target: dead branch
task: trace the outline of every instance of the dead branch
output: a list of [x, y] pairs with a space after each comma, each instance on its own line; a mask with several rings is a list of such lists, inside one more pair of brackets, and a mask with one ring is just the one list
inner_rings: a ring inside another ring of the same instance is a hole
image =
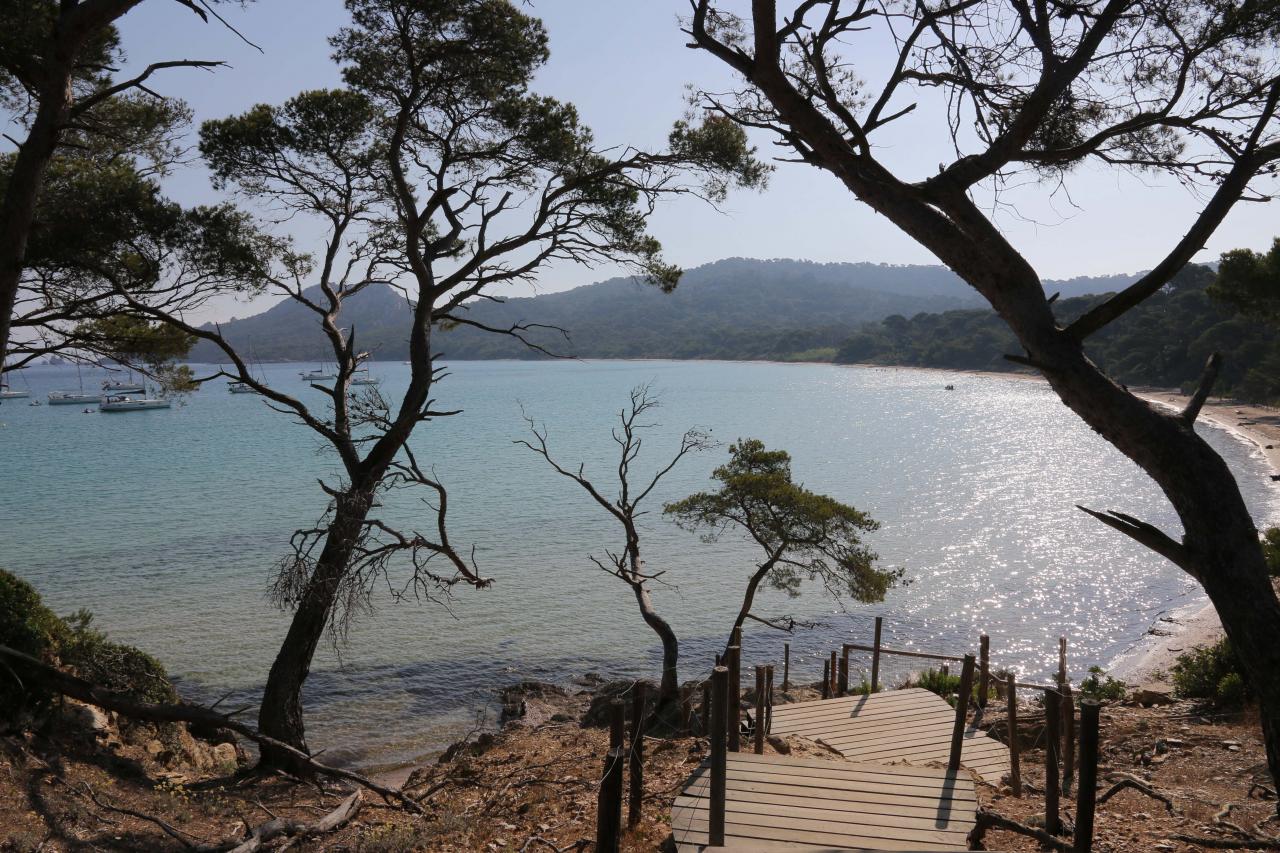
[[155, 825], [188, 848], [194, 850], [210, 850], [223, 849], [216, 845], [210, 845], [198, 837], [177, 828], [160, 818], [128, 808], [112, 805], [99, 799], [88, 784], [84, 783], [82, 787], [83, 791], [91, 801], [101, 809], [147, 821]]
[[1097, 798], [1097, 805], [1101, 805], [1120, 791], [1127, 788], [1131, 788], [1163, 803], [1170, 814], [1175, 814], [1176, 810], [1172, 799], [1156, 791], [1149, 785], [1133, 776], [1126, 774], [1119, 778], [1119, 781]]
[[967, 837], [971, 847], [980, 844], [989, 829], [999, 829], [1013, 832], [1033, 838], [1049, 849], [1059, 851], [1059, 853], [1073, 853], [1073, 845], [1058, 838], [1043, 830], [1026, 825], [983, 808], [979, 810], [974, 828]]
[[1116, 530], [1126, 535], [1153, 551], [1169, 560], [1192, 576], [1197, 577], [1194, 565], [1184, 546], [1154, 526], [1129, 515], [1113, 510], [1104, 513], [1090, 509], [1078, 504], [1077, 508]]
[[1220, 371], [1222, 358], [1220, 353], [1214, 352], [1208, 358], [1196, 391], [1179, 416], [1190, 424], [1194, 423], [1209, 396]]
[[362, 794], [358, 789], [340, 803], [338, 807], [313, 823], [304, 823], [300, 821], [280, 818], [269, 821], [256, 827], [245, 841], [230, 849], [229, 853], [255, 853], [267, 843], [281, 837], [287, 837], [291, 839], [281, 850], [289, 848], [299, 839], [324, 835], [341, 827], [351, 820], [360, 811], [362, 804]]
[[1212, 849], [1243, 849], [1280, 850], [1280, 839], [1253, 838], [1245, 839], [1226, 839], [1208, 838], [1179, 834], [1173, 834], [1172, 838], [1186, 843]]

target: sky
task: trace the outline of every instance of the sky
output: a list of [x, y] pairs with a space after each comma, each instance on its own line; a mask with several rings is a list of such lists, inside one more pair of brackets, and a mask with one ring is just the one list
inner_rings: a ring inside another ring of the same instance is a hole
[[[658, 147], [684, 109], [688, 83], [715, 90], [733, 82], [726, 69], [709, 55], [688, 49], [677, 19], [688, 7], [684, 0], [537, 0], [524, 6], [545, 21], [551, 43], [551, 60], [534, 81], [536, 91], [574, 102], [602, 144]], [[278, 103], [302, 90], [341, 85], [326, 39], [347, 21], [341, 0], [259, 0], [242, 8], [234, 4], [218, 7], [231, 23], [263, 51], [254, 50], [217, 22], [205, 24], [174, 0], [146, 0], [119, 22], [130, 70], [159, 59], [223, 59], [230, 66], [211, 72], [177, 68], [155, 78], [154, 89], [187, 100], [198, 122], [241, 112], [258, 103]], [[668, 259], [687, 268], [727, 257], [798, 258], [827, 262], [937, 263], [931, 255], [882, 217], [859, 203], [828, 174], [804, 165], [781, 163], [764, 192], [736, 191], [717, 209], [690, 197], [663, 203], [651, 221], [651, 230], [663, 242]], [[1152, 267], [1189, 227], [1201, 200], [1167, 179], [1088, 168], [1076, 171], [1065, 188], [1023, 187], [1005, 198], [1017, 207], [998, 214], [997, 222], [1046, 279], [1136, 271]], [[942, 127], [926, 117], [937, 113], [926, 100], [910, 122], [903, 122], [880, 138], [877, 157], [917, 178], [931, 174], [951, 150]], [[1265, 249], [1280, 230], [1273, 205], [1240, 203], [1196, 260], [1212, 260], [1229, 248]], [[561, 290], [618, 275], [618, 268], [562, 265], [546, 268], [536, 285], [537, 293]], [[183, 203], [200, 203], [220, 199], [198, 164], [167, 177], [166, 192]], [[202, 320], [256, 313], [269, 303], [252, 305], [217, 303]], [[885, 59], [872, 51], [865, 62], [869, 81]], [[768, 137], [754, 139], [765, 157], [779, 153]], [[307, 243], [306, 225], [296, 238]], [[509, 295], [529, 295], [528, 286]]]

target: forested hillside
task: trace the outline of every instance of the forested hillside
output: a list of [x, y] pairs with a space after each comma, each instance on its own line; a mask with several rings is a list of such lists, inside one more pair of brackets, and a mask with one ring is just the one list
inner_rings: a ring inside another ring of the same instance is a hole
[[[1086, 346], [1091, 358], [1119, 381], [1129, 384], [1187, 388], [1195, 383], [1210, 353], [1218, 350], [1225, 356], [1217, 391], [1256, 401], [1280, 400], [1280, 338], [1272, 327], [1208, 296], [1205, 288], [1215, 280], [1212, 269], [1192, 265], [1176, 276], [1171, 285], [1089, 339]], [[858, 330], [841, 345], [835, 360], [842, 363], [868, 363], [1006, 371], [1016, 368], [1002, 354], [1021, 352], [1006, 325], [990, 310], [959, 310], [906, 317], [897, 314]], [[1080, 315], [1104, 297], [1091, 296], [1062, 299], [1054, 306], [1064, 323]]]
[[[861, 325], [895, 314], [908, 315], [982, 306], [980, 298], [950, 271], [938, 266], [899, 266], [867, 263], [825, 264], [792, 260], [757, 260], [734, 258], [687, 270], [674, 293], [666, 294], [632, 278], [618, 278], [566, 291], [500, 302], [475, 302], [460, 316], [491, 327], [508, 328], [515, 324], [538, 324], [566, 329], [569, 339], [548, 328], [533, 328], [528, 336], [557, 353], [592, 358], [648, 357], [757, 359], [830, 358], [839, 344]], [[314, 316], [293, 302], [284, 302], [259, 315], [222, 324], [223, 335], [243, 351], [251, 348], [262, 360], [312, 360], [325, 358], [327, 349]], [[409, 318], [402, 295], [387, 286], [373, 286], [345, 304], [342, 323], [355, 329], [359, 346], [386, 360], [406, 358]], [[438, 336], [437, 347], [450, 359], [535, 358], [542, 356], [514, 339], [461, 325]], [[1125, 275], [1048, 283], [1065, 296], [1113, 290], [1133, 278]], [[199, 344], [190, 355], [193, 361], [220, 361], [218, 352], [209, 344]]]

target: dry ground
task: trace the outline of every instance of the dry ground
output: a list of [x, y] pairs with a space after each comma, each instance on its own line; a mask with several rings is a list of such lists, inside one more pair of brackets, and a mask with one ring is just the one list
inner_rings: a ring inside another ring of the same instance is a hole
[[[227, 777], [213, 782], [181, 767], [167, 768], [138, 744], [108, 748], [90, 734], [69, 735], [64, 729], [55, 740], [33, 736], [0, 738], [0, 850], [37, 851], [103, 850], [178, 851], [244, 838], [248, 829], [278, 816], [313, 821], [336, 807], [348, 790], [296, 784], [280, 779], [237, 782]], [[458, 751], [451, 761], [417, 771], [405, 788], [424, 804], [427, 817], [415, 817], [366, 795], [363, 809], [346, 827], [317, 839], [294, 839], [289, 849], [341, 851], [537, 851], [590, 849], [595, 827], [596, 792], [608, 736], [602, 729], [582, 729], [576, 721], [552, 722], [544, 719], [529, 725], [517, 725]], [[1189, 851], [1207, 849], [1178, 839], [1179, 835], [1225, 840], [1240, 836], [1232, 827], [1273, 837], [1280, 834], [1259, 734], [1252, 713], [1208, 718], [1187, 703], [1155, 708], [1108, 706], [1103, 713], [1101, 776], [1130, 773], [1172, 799], [1174, 810], [1135, 790], [1124, 790], [1098, 809], [1097, 851]], [[705, 754], [706, 742], [696, 738], [646, 741], [644, 818], [623, 844], [625, 850], [659, 850], [669, 833], [668, 812], [673, 797]], [[1035, 790], [1018, 799], [981, 785], [983, 803], [1007, 817], [1034, 824], [1043, 807], [1043, 751], [1024, 752], [1024, 777]], [[1034, 840], [995, 830], [985, 838], [989, 850], [1030, 851], [1041, 849]], [[796, 752], [821, 756], [821, 746], [792, 740]], [[584, 695], [569, 699], [581, 713], [590, 697]], [[1074, 817], [1074, 802], [1064, 801], [1067, 819]], [[1035, 729], [1034, 713], [1028, 709], [1027, 731]], [[161, 821], [175, 829], [181, 840], [162, 829]]]

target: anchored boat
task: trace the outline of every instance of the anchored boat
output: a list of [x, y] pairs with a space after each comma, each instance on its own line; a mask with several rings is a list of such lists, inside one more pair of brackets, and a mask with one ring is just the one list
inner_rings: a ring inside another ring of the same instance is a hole
[[171, 408], [171, 402], [163, 398], [136, 398], [124, 395], [111, 395], [104, 398], [100, 405], [100, 412], [122, 412], [155, 409], [166, 409]]

